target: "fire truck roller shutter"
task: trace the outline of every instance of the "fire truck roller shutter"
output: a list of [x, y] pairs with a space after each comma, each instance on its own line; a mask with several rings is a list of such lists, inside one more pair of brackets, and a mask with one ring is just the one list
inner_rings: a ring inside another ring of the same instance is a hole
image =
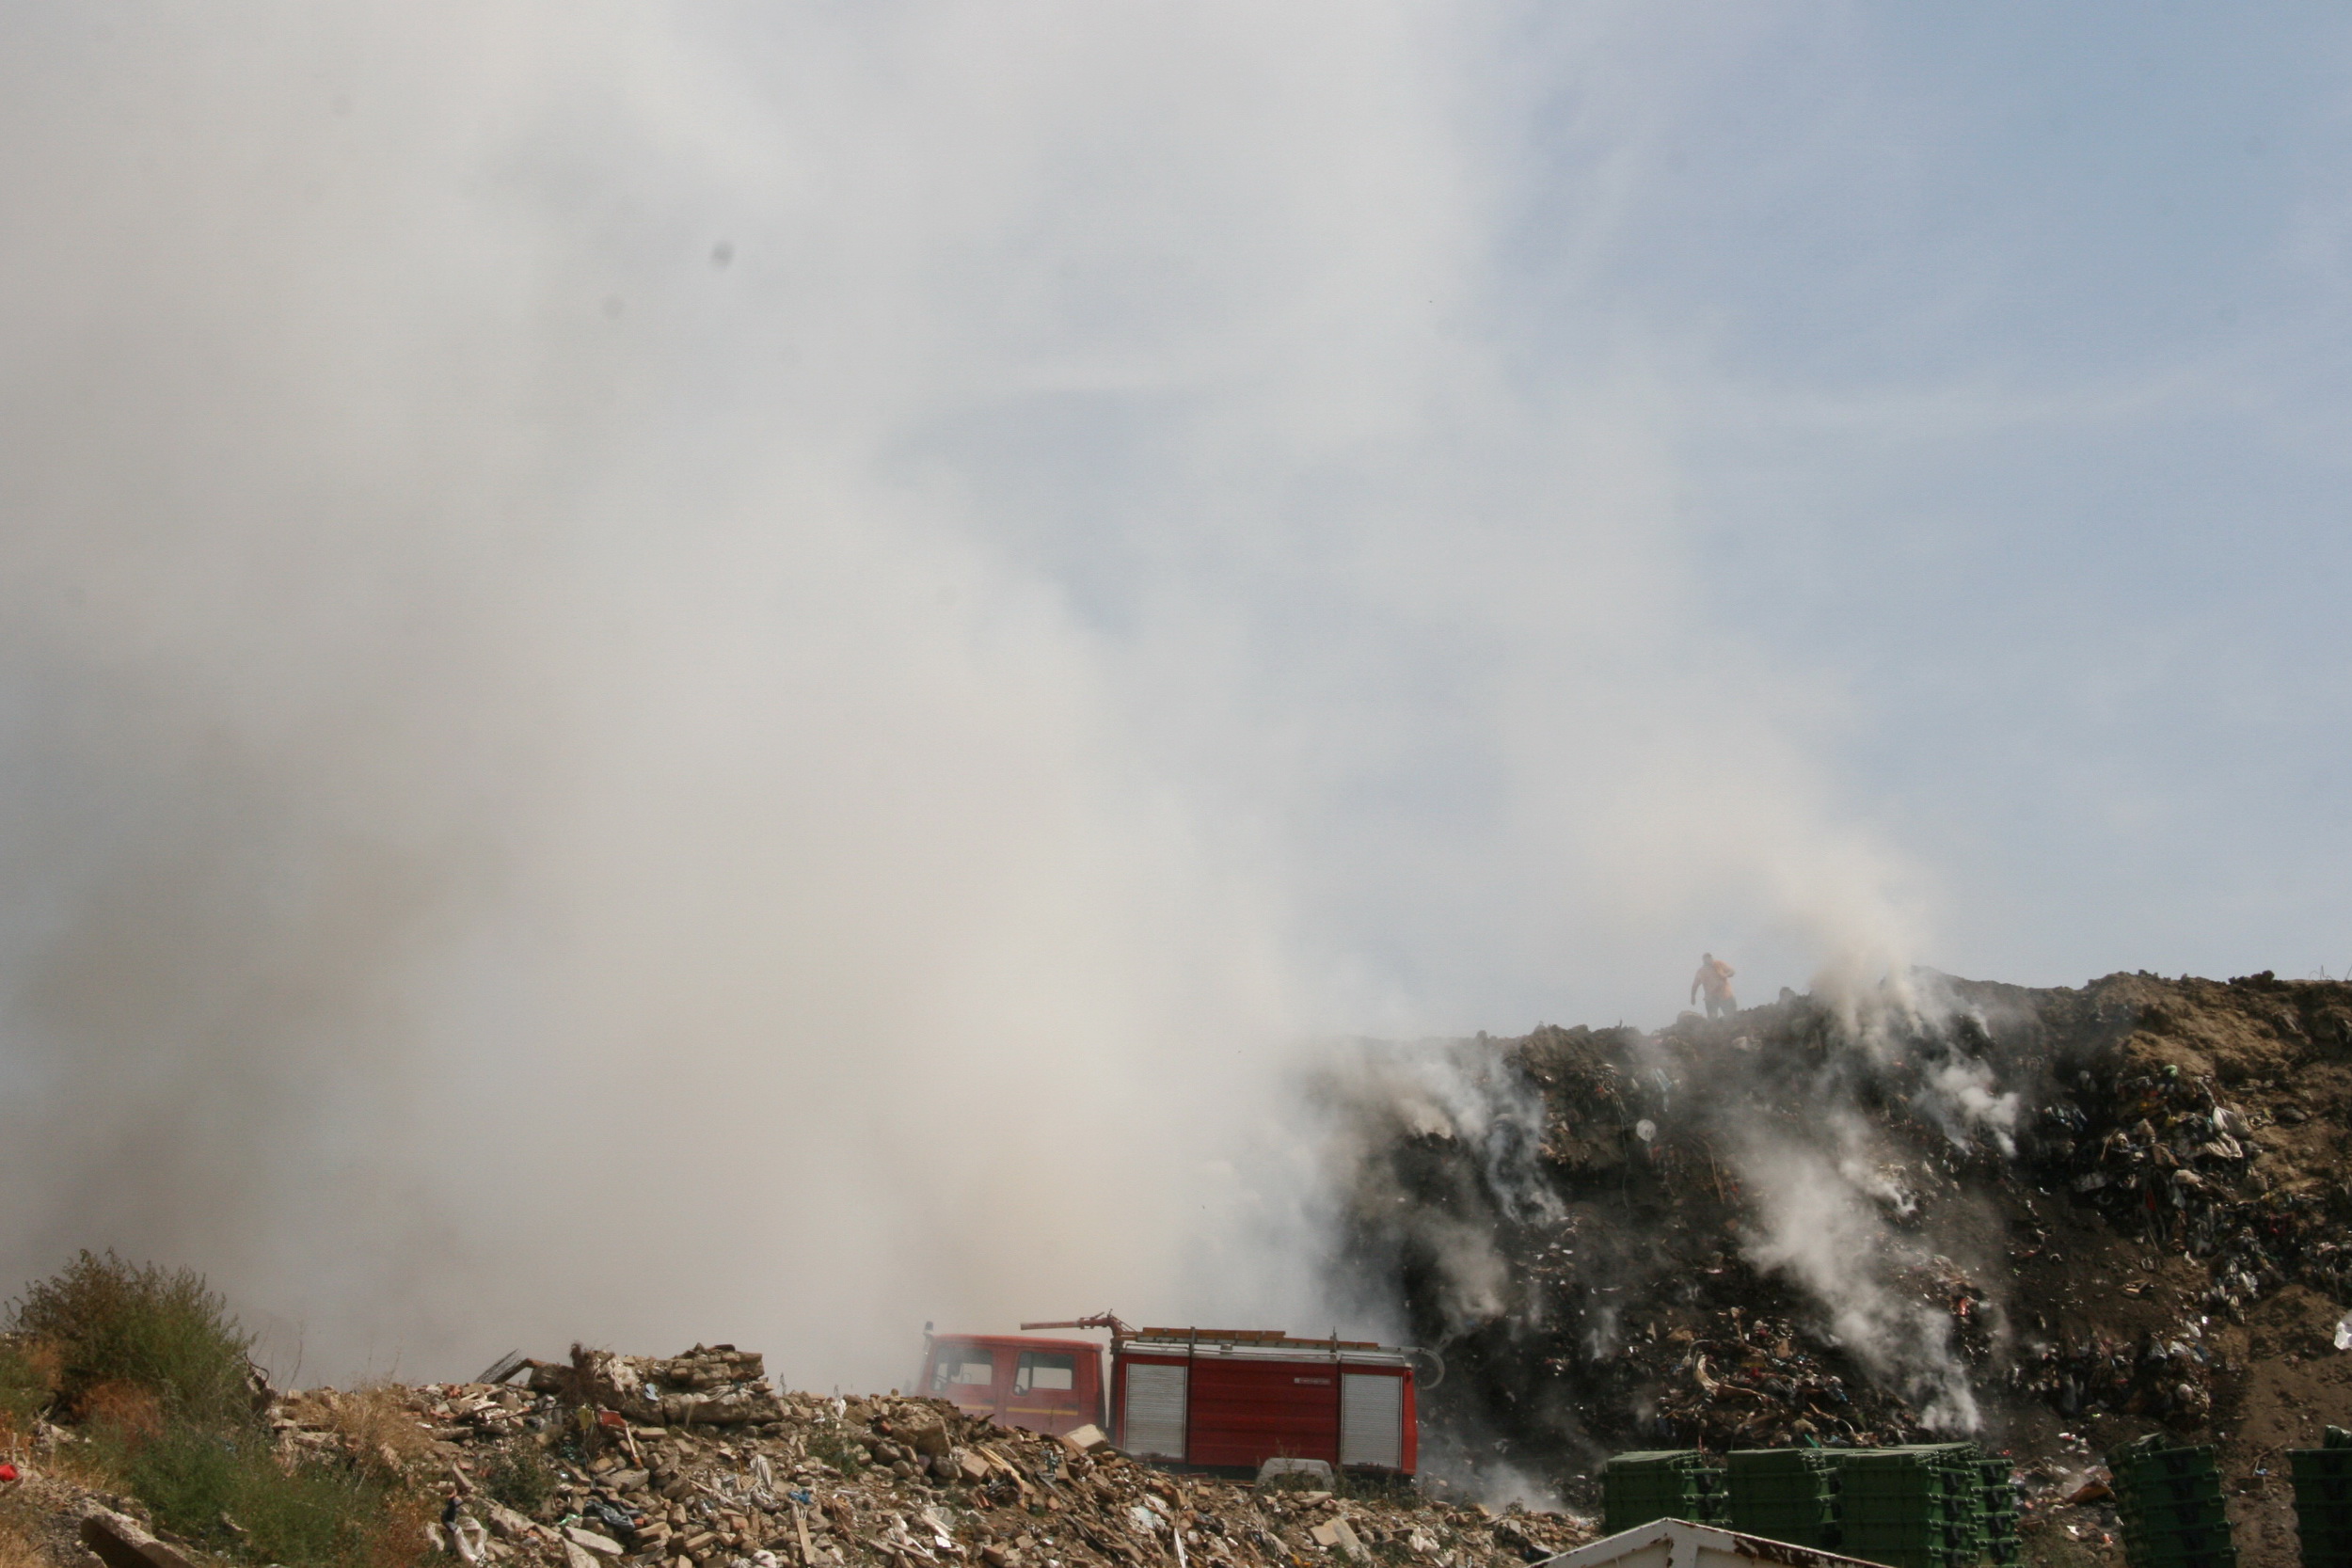
[[1184, 1366], [1131, 1363], [1126, 1367], [1124, 1435], [1126, 1450], [1138, 1456], [1184, 1461], [1184, 1453], [1187, 1371]]
[[1392, 1469], [1402, 1468], [1403, 1378], [1393, 1375], [1344, 1373], [1342, 1382], [1342, 1423], [1340, 1456], [1342, 1465], [1371, 1465]]

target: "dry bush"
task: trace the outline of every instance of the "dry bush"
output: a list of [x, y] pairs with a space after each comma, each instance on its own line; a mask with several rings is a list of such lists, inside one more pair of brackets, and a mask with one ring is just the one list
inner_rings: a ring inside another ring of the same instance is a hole
[[367, 1539], [363, 1559], [364, 1568], [416, 1568], [431, 1551], [426, 1529], [439, 1513], [434, 1496], [415, 1489], [391, 1493], [383, 1502], [377, 1524]]
[[127, 1452], [160, 1435], [165, 1428], [162, 1400], [153, 1389], [120, 1380], [93, 1384], [82, 1393], [78, 1413], [85, 1425], [120, 1444]]
[[49, 1568], [46, 1559], [36, 1542], [13, 1520], [0, 1520], [0, 1568]]
[[404, 1393], [397, 1386], [376, 1383], [347, 1393], [321, 1388], [307, 1396], [325, 1416], [326, 1427], [341, 1437], [346, 1449], [362, 1466], [397, 1473], [432, 1458], [432, 1435], [407, 1407]]
[[49, 1408], [62, 1384], [63, 1355], [56, 1342], [30, 1335], [0, 1335], [0, 1414], [28, 1428], [32, 1418]]
[[56, 1433], [56, 1446], [39, 1456], [39, 1465], [45, 1475], [94, 1492], [114, 1492], [123, 1489], [124, 1481], [120, 1461], [123, 1452], [119, 1445], [103, 1438], [84, 1438], [68, 1430]]

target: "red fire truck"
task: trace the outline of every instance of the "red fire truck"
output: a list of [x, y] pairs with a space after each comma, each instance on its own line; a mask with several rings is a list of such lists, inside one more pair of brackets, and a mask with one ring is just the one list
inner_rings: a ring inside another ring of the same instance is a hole
[[1057, 1435], [1089, 1423], [1106, 1428], [1112, 1444], [1132, 1454], [1175, 1467], [1213, 1471], [1253, 1471], [1269, 1457], [1320, 1459], [1340, 1468], [1411, 1476], [1417, 1465], [1416, 1360], [1429, 1353], [1363, 1341], [1297, 1338], [1278, 1331], [1130, 1327], [1110, 1314], [1073, 1322], [1022, 1324], [1024, 1329], [1102, 1328], [1111, 1331], [1110, 1377], [1105, 1386], [1099, 1350], [1091, 1341], [1005, 1336], [930, 1336], [919, 1390], [1008, 1423]]

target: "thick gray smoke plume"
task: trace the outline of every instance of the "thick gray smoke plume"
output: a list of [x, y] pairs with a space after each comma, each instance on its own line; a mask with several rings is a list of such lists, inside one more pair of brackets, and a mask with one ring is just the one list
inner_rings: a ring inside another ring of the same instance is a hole
[[[1666, 443], [1605, 365], [1531, 387], [1496, 276], [1521, 165], [1511, 117], [1538, 94], [1494, 72], [1532, 40], [1438, 7], [869, 8], [434, 5], [16, 7], [0, 32], [0, 1275], [22, 1280], [87, 1244], [206, 1268], [310, 1375], [466, 1373], [509, 1345], [757, 1343], [789, 1380], [897, 1382], [926, 1317], [983, 1327], [1090, 1309], [1298, 1322], [1314, 1307], [1278, 1090], [1303, 1029], [1410, 1022], [1492, 985], [1677, 972], [1719, 911], [1799, 950], [1891, 931], [1899, 863], [1824, 820], [1819, 784], [1779, 725], [1804, 689], [1685, 623]], [[1588, 105], [1603, 183], [1620, 80], [1574, 29], [1538, 40]]]

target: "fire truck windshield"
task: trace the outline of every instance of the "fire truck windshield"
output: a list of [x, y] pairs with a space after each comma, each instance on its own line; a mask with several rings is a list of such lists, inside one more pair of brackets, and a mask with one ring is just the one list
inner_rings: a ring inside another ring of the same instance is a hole
[[932, 1392], [942, 1392], [952, 1386], [990, 1386], [994, 1381], [993, 1355], [988, 1348], [973, 1346], [945, 1346], [937, 1352], [930, 1380]]

